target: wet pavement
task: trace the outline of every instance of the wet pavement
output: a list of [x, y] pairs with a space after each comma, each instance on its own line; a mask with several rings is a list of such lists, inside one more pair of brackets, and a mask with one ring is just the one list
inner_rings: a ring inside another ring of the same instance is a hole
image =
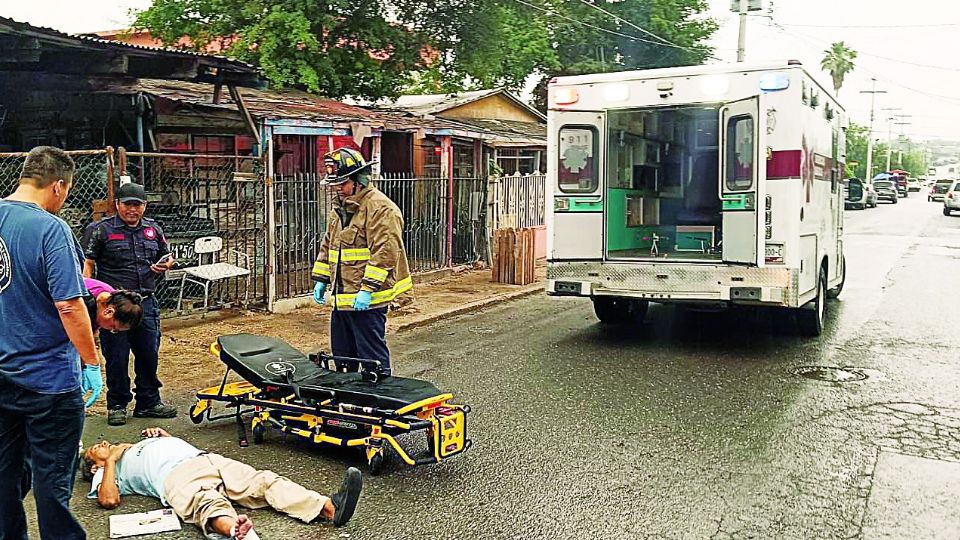
[[[408, 468], [393, 456], [381, 477], [367, 477], [359, 511], [348, 527], [306, 526], [266, 510], [252, 511], [261, 538], [472, 539], [773, 538], [850, 538], [913, 537], [955, 526], [955, 497], [930, 497], [928, 503], [898, 504], [898, 492], [922, 498], [924, 486], [912, 469], [936, 479], [939, 466], [954, 479], [960, 456], [960, 287], [960, 217], [942, 217], [941, 205], [914, 194], [897, 205], [846, 213], [847, 286], [839, 300], [829, 304], [827, 331], [821, 340], [796, 337], [789, 320], [769, 311], [693, 312], [655, 305], [641, 328], [605, 328], [597, 324], [588, 300], [531, 297], [394, 336], [391, 343], [400, 374], [428, 379], [474, 408], [468, 424], [474, 445], [468, 453], [439, 465]], [[314, 448], [270, 432], [264, 445], [238, 448], [233, 423], [194, 425], [182, 418], [161, 424], [199, 446], [280, 473], [322, 492], [333, 491], [348, 464], [362, 466], [358, 455]], [[107, 538], [107, 513], [82, 498], [79, 482], [74, 507], [94, 538]], [[85, 433], [86, 444], [103, 435], [117, 439], [130, 438], [147, 423], [136, 419], [123, 429], [106, 428], [103, 418], [91, 418]], [[116, 513], [158, 508], [157, 502], [131, 497]], [[187, 525], [182, 532], [157, 535], [157, 539], [201, 538]], [[833, 375], [809, 377], [823, 366], [828, 370]], [[174, 400], [185, 409], [190, 403], [184, 394]], [[930, 487], [949, 493], [950, 483]], [[896, 534], [885, 523], [898, 523]]]

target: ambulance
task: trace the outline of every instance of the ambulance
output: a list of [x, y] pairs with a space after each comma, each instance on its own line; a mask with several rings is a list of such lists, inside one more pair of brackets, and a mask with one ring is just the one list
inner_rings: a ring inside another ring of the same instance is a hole
[[843, 250], [843, 180], [847, 119], [842, 106], [796, 60], [756, 65], [739, 63], [671, 68], [555, 78], [548, 87], [548, 268], [546, 290], [549, 295], [591, 297], [597, 317], [604, 323], [635, 323], [643, 320], [650, 302], [716, 309], [736, 304], [781, 307], [794, 313], [800, 333], [817, 337], [822, 332], [828, 298], [836, 298], [844, 286], [846, 271]]

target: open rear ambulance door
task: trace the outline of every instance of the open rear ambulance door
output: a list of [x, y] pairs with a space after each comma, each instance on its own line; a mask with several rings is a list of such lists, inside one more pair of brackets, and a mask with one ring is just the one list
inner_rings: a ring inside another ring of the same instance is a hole
[[722, 257], [724, 262], [747, 264], [761, 264], [764, 244], [764, 233], [761, 208], [765, 200], [760, 166], [766, 163], [760, 157], [759, 107], [758, 97], [725, 104], [719, 111], [720, 145], [719, 149], [720, 169], [720, 194], [722, 202]]

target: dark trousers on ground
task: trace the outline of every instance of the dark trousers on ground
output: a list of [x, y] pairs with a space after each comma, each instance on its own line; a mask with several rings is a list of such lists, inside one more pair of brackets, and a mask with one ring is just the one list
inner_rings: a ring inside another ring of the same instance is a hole
[[127, 406], [134, 397], [129, 376], [129, 357], [132, 350], [134, 358], [136, 410], [144, 410], [156, 406], [160, 401], [159, 389], [163, 386], [158, 377], [158, 355], [161, 335], [160, 331], [159, 308], [155, 297], [150, 297], [143, 300], [143, 318], [140, 326], [128, 332], [111, 333], [100, 331], [100, 341], [103, 354], [106, 360], [107, 388], [107, 405], [109, 409]]
[[77, 464], [79, 443], [84, 423], [84, 408], [80, 389], [60, 394], [41, 394], [22, 388], [0, 377], [0, 480], [0, 540], [27, 540], [27, 525], [23, 501], [32, 482], [41, 539], [72, 540], [87, 538], [85, 532], [69, 510]]
[[[387, 374], [391, 374], [390, 355], [385, 337], [386, 317], [387, 308], [381, 308], [362, 311], [354, 311], [334, 310], [331, 319], [331, 346], [333, 355], [360, 359], [377, 360], [382, 363], [382, 371]], [[338, 362], [338, 367], [346, 367], [348, 371], [357, 371], [359, 367], [356, 363], [344, 362]]]

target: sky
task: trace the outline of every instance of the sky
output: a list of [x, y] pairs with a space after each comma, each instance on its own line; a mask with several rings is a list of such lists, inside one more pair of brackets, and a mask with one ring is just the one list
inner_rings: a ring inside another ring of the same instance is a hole
[[[846, 79], [838, 97], [852, 121], [865, 125], [869, 123], [871, 95], [860, 93], [875, 88], [886, 93], [876, 94], [874, 136], [883, 141], [892, 130], [894, 137], [902, 131], [915, 140], [940, 139], [960, 139], [960, 44], [954, 36], [960, 32], [960, 4], [953, 0], [913, 0], [909, 2], [895, 2], [891, 0], [773, 0], [763, 0], [765, 10], [749, 17], [746, 38], [746, 62], [799, 59], [826, 88], [832, 88], [829, 75], [818, 69], [824, 50], [833, 42], [841, 40], [859, 53], [855, 69]], [[129, 22], [128, 10], [150, 6], [151, 0], [0, 0], [0, 16], [72, 33], [124, 28]], [[738, 16], [730, 11], [730, 0], [709, 0], [710, 13], [722, 26], [710, 42], [716, 49], [715, 56], [724, 61], [735, 61], [738, 33]], [[909, 115], [891, 121], [890, 116]], [[906, 125], [897, 125], [891, 122], [910, 122]]]

